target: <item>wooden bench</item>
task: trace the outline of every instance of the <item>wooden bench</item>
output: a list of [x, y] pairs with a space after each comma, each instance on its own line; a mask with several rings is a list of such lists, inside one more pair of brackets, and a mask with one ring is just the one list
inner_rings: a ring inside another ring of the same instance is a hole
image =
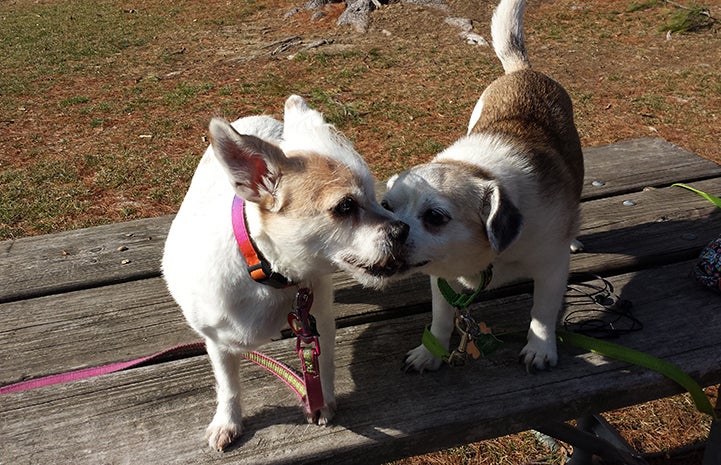
[[[209, 450], [203, 434], [214, 410], [213, 376], [205, 354], [193, 354], [99, 377], [0, 396], [0, 464], [66, 463], [130, 463], [147, 464], [258, 463], [377, 463], [534, 428], [559, 433], [559, 422], [679, 393], [681, 388], [657, 373], [560, 345], [559, 368], [530, 376], [516, 360], [523, 341], [510, 337], [496, 353], [460, 368], [443, 367], [439, 372], [420, 376], [400, 372], [404, 353], [419, 343], [424, 325], [430, 322], [428, 278], [417, 276], [398, 282], [382, 293], [364, 289], [344, 275], [336, 275], [338, 413], [332, 426], [323, 428], [306, 425], [297, 398], [269, 373], [249, 363], [242, 367], [246, 433], [230, 451], [222, 454]], [[699, 196], [669, 184], [683, 181], [711, 193], [721, 193], [721, 167], [659, 139], [644, 139], [585, 149], [586, 167], [581, 236], [586, 251], [572, 257], [572, 271], [592, 272], [608, 278], [620, 296], [633, 302], [633, 313], [644, 325], [643, 330], [622, 336], [615, 341], [679, 365], [704, 386], [721, 383], [721, 298], [691, 280], [688, 272], [703, 246], [721, 233], [721, 212]], [[0, 384], [141, 357], [178, 344], [200, 339], [188, 327], [160, 278], [159, 263], [171, 217], [164, 217], [0, 242]], [[525, 330], [529, 318], [530, 298], [527, 287], [519, 286], [484, 295], [471, 312], [499, 332]], [[265, 345], [263, 352], [292, 366], [298, 366], [290, 338]]]

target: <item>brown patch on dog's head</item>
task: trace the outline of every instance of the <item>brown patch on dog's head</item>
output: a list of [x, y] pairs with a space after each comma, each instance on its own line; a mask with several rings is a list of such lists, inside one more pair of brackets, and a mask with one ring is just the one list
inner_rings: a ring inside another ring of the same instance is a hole
[[297, 215], [310, 210], [317, 212], [329, 211], [342, 199], [348, 197], [354, 197], [362, 191], [362, 180], [346, 166], [333, 159], [308, 152], [292, 152], [287, 155], [289, 163], [283, 169], [283, 179], [279, 186], [280, 211], [287, 215]]
[[246, 210], [250, 232], [259, 249], [271, 263], [274, 270], [297, 282], [330, 273], [339, 267], [347, 271], [363, 284], [376, 287], [382, 286], [390, 275], [403, 267], [402, 251], [409, 228], [378, 204], [375, 197], [374, 182], [367, 165], [345, 137], [329, 124], [299, 96], [292, 96], [286, 101], [282, 137], [279, 146], [253, 135], [239, 134], [227, 121], [215, 120], [210, 124], [214, 152], [237, 195], [248, 201]]

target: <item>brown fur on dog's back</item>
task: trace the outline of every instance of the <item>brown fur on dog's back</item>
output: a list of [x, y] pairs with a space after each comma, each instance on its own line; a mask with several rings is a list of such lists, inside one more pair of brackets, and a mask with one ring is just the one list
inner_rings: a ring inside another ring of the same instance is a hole
[[[514, 144], [527, 148], [530, 161], [536, 167], [541, 169], [542, 176], [551, 175], [556, 183], [560, 180], [571, 189], [576, 199], [580, 198], [584, 173], [583, 159], [580, 140], [573, 119], [573, 111], [570, 97], [560, 84], [541, 73], [528, 69], [524, 69], [500, 77], [488, 86], [482, 95], [483, 111], [470, 133], [498, 134], [512, 140]], [[537, 158], [554, 158], [543, 156], [550, 151], [558, 152], [561, 163], [552, 163], [549, 167], [548, 159], [542, 162]]]

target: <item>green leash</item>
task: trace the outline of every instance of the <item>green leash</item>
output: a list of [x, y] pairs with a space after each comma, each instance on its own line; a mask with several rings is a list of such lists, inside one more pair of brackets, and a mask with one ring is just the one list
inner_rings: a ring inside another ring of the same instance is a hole
[[451, 354], [437, 338], [431, 333], [430, 329], [430, 325], [427, 325], [424, 330], [422, 337], [422, 343], [425, 347], [431, 354], [447, 363], [448, 363], [450, 358]]
[[439, 289], [446, 301], [452, 306], [458, 309], [463, 310], [467, 308], [475, 299], [475, 298], [489, 286], [492, 278], [492, 266], [489, 266], [488, 268], [481, 272], [479, 285], [472, 294], [456, 293], [446, 280], [442, 278], [438, 278], [437, 283]]
[[451, 365], [459, 365], [464, 363], [469, 356], [475, 359], [481, 356], [485, 356], [493, 352], [502, 344], [501, 340], [494, 336], [488, 327], [483, 323], [478, 323], [470, 314], [467, 309], [477, 296], [489, 286], [492, 278], [492, 265], [480, 273], [480, 281], [475, 291], [469, 294], [456, 292], [444, 278], [438, 278], [437, 283], [439, 289], [444, 298], [456, 310], [455, 326], [461, 337], [461, 341], [457, 349], [451, 352], [430, 332], [430, 325], [426, 326], [422, 338], [422, 344], [436, 357]]
[[677, 366], [668, 362], [645, 353], [616, 344], [563, 330], [557, 330], [557, 339], [564, 343], [573, 345], [597, 354], [646, 368], [661, 374], [674, 381], [688, 391], [696, 407], [699, 411], [710, 415], [714, 420], [718, 420], [710, 401], [698, 383]]
[[[714, 421], [718, 421], [717, 415], [708, 398], [698, 383], [676, 365], [642, 352], [602, 340], [562, 330], [557, 330], [557, 339], [564, 343], [573, 345], [597, 354], [646, 368], [654, 371], [674, 381], [688, 391], [698, 411], [710, 415]], [[712, 195], [682, 183], [674, 183], [671, 187], [680, 187], [692, 191], [721, 209], [721, 198]]]
[[[719, 420], [710, 401], [699, 384], [685, 372], [675, 365], [671, 363], [645, 353], [606, 341], [563, 330], [557, 330], [557, 339], [564, 344], [572, 345], [597, 354], [652, 370], [672, 380], [688, 391], [698, 411], [710, 415], [714, 421]], [[427, 325], [422, 338], [423, 345], [433, 354], [448, 363], [452, 354], [431, 334]]]
[[721, 209], [721, 198], [712, 195], [682, 183], [676, 183], [671, 185], [674, 187], [681, 187], [691, 191], [695, 193], [709, 201]]
[[[718, 418], [710, 401], [698, 383], [676, 365], [645, 353], [606, 341], [563, 330], [557, 330], [557, 338], [561, 343], [569, 344], [594, 353], [652, 370], [672, 380], [688, 391], [697, 409], [702, 413], [710, 415], [715, 422]], [[455, 292], [445, 279], [438, 278], [438, 287], [444, 297], [457, 311], [456, 326], [462, 334], [462, 340], [466, 340], [471, 331], [464, 331], [458, 324], [459, 319], [467, 318], [475, 328], [476, 323], [468, 314], [466, 309], [482, 291], [489, 286], [492, 276], [492, 268], [490, 267], [481, 274], [481, 282], [473, 294], [464, 294]], [[465, 359], [470, 352], [462, 341], [460, 348], [452, 353], [432, 334], [429, 325], [425, 327], [421, 343], [436, 357], [452, 365], [455, 357]], [[498, 347], [502, 342], [488, 331], [481, 334], [475, 334], [470, 347], [477, 347], [479, 354], [486, 356]], [[701, 195], [721, 207], [721, 199], [702, 192], [684, 185], [680, 185]], [[481, 328], [486, 326], [481, 323]]]
[[[557, 337], [560, 342], [572, 345], [594, 353], [652, 370], [672, 380], [688, 391], [698, 411], [710, 415], [714, 421], [718, 421], [718, 417], [708, 398], [698, 383], [680, 368], [673, 364], [645, 353], [606, 341], [563, 330], [557, 330]], [[449, 304], [459, 310], [465, 310], [473, 301], [489, 285], [492, 275], [492, 269], [490, 267], [482, 273], [480, 286], [471, 294], [460, 294], [455, 292], [447, 282], [441, 278], [438, 279], [438, 287], [442, 294]], [[422, 339], [423, 345], [435, 356], [447, 362], [451, 361], [453, 356], [433, 335], [430, 331], [430, 326], [426, 326]], [[721, 198], [712, 195], [682, 183], [674, 183], [671, 187], [680, 187], [692, 191], [721, 209]], [[487, 355], [502, 342], [489, 333], [489, 351], [481, 350], [482, 355]], [[477, 345], [483, 346], [482, 342], [476, 339]]]

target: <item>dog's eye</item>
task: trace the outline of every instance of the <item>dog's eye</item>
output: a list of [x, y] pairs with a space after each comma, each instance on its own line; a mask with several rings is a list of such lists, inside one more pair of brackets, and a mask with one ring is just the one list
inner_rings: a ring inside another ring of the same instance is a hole
[[450, 217], [447, 213], [442, 210], [438, 209], [429, 209], [424, 212], [423, 217], [423, 222], [427, 225], [437, 227], [442, 226], [446, 224], [450, 221]]
[[393, 212], [393, 208], [390, 205], [388, 201], [384, 199], [384, 200], [381, 201], [380, 205], [385, 209], [389, 211]]
[[358, 205], [354, 198], [346, 197], [338, 203], [332, 210], [333, 214], [339, 217], [345, 217], [349, 216], [353, 214], [358, 210]]

